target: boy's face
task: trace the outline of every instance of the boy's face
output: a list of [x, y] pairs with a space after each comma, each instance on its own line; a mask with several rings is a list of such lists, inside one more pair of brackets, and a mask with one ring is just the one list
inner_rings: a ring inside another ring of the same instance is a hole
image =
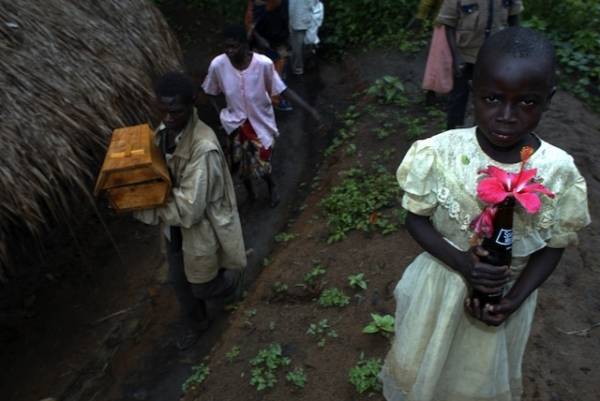
[[175, 132], [179, 132], [184, 129], [191, 116], [193, 109], [193, 104], [186, 104], [182, 96], [178, 95], [173, 97], [159, 97], [158, 101], [159, 105], [159, 109], [163, 116], [162, 121], [168, 130]]
[[239, 65], [243, 63], [248, 48], [247, 44], [241, 43], [233, 39], [227, 39], [224, 44], [225, 46], [225, 53], [231, 62], [231, 63], [235, 65]]
[[481, 133], [493, 146], [501, 148], [511, 148], [518, 145], [536, 128], [543, 114], [547, 109], [553, 93], [553, 88], [551, 84], [551, 66], [547, 63], [525, 58], [515, 58], [507, 56], [500, 59], [488, 60], [482, 65], [480, 71], [473, 84], [475, 120]]

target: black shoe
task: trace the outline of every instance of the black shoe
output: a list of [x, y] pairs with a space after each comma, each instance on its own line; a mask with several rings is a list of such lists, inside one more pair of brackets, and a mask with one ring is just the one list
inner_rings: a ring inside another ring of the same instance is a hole
[[198, 341], [202, 333], [207, 330], [210, 326], [210, 321], [207, 319], [192, 327], [187, 327], [179, 334], [175, 344], [178, 350], [183, 351], [188, 349], [195, 345]]

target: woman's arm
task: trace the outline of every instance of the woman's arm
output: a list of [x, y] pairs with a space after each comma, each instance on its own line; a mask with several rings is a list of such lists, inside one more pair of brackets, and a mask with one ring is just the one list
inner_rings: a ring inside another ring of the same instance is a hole
[[480, 247], [475, 247], [468, 251], [464, 252], [457, 249], [448, 242], [443, 237], [433, 226], [428, 217], [417, 215], [409, 212], [406, 221], [406, 227], [411, 235], [426, 251], [463, 276], [472, 288], [484, 293], [491, 293], [498, 292], [510, 279], [510, 269], [506, 266], [495, 266], [484, 263], [480, 261], [480, 257], [487, 255], [487, 252]]

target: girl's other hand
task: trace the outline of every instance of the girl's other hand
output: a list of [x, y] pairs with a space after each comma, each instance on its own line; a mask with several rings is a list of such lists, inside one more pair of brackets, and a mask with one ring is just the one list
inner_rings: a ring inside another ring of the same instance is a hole
[[490, 326], [498, 326], [505, 322], [508, 317], [519, 308], [518, 303], [511, 299], [506, 297], [502, 298], [498, 304], [494, 305], [489, 304], [481, 305], [478, 298], [465, 298], [465, 310], [472, 316]]

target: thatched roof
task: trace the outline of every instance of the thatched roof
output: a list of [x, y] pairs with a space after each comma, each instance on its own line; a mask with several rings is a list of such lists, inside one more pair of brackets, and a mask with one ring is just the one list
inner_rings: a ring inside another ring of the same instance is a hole
[[152, 114], [152, 80], [166, 70], [181, 69], [181, 51], [160, 12], [148, 0], [42, 0], [0, 0], [0, 190], [0, 280], [6, 274], [12, 242], [22, 232], [41, 233], [48, 220], [61, 221], [56, 217], [68, 215], [74, 199], [88, 193], [113, 128], [147, 121]]

